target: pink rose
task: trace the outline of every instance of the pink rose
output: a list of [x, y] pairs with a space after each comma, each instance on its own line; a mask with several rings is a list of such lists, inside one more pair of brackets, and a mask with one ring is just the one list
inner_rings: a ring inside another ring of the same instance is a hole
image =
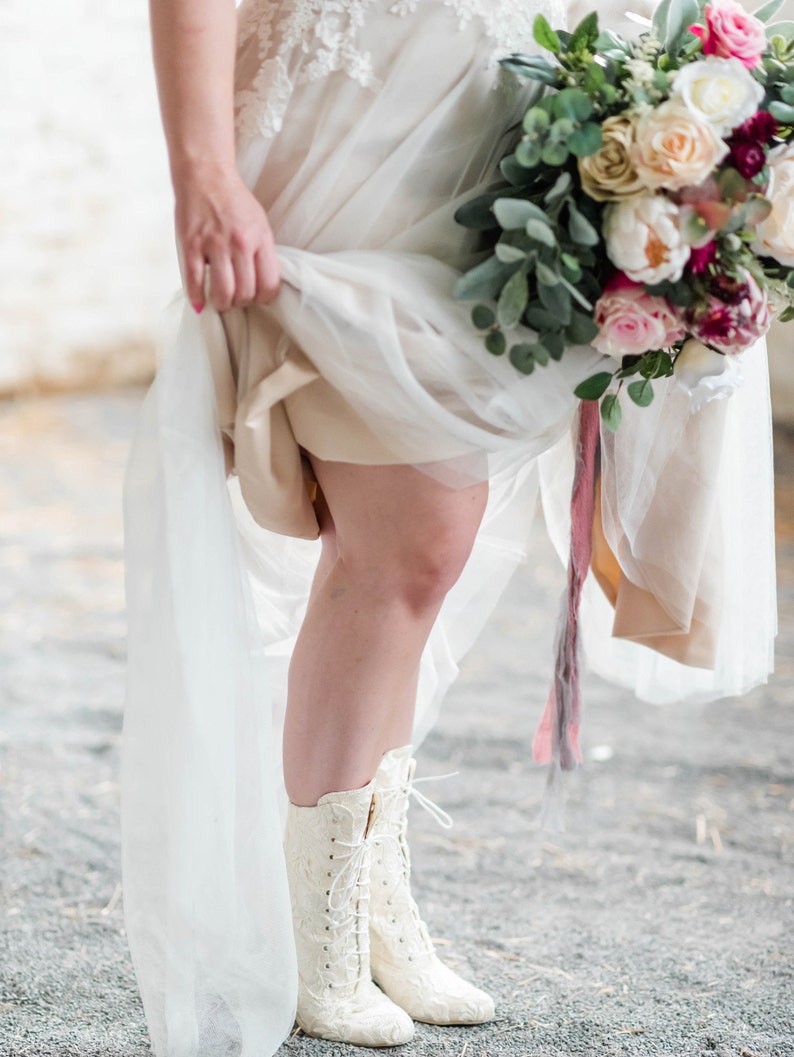
[[711, 295], [706, 305], [702, 305], [688, 315], [689, 329], [692, 335], [719, 352], [729, 355], [739, 354], [765, 335], [770, 326], [771, 316], [767, 296], [750, 273], [743, 270], [740, 281], [736, 283], [725, 282], [719, 290], [721, 297]]
[[647, 294], [641, 284], [633, 282], [622, 273], [618, 273], [607, 284], [595, 307], [595, 321], [599, 328], [599, 333], [592, 344], [600, 352], [620, 360], [627, 355], [639, 355], [652, 350], [667, 347], [684, 337], [685, 329], [671, 307], [665, 299]]
[[748, 70], [758, 66], [767, 45], [767, 40], [763, 23], [759, 19], [748, 13], [744, 9], [736, 0], [719, 0], [705, 8], [706, 26], [693, 25], [690, 31], [702, 40], [704, 54], [738, 59]]

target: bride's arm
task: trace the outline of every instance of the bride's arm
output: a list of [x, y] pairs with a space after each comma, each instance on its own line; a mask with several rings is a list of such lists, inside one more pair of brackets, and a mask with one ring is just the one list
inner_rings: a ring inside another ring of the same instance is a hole
[[233, 109], [233, 89], [236, 19], [234, 0], [149, 0], [154, 59], [161, 110], [176, 201], [176, 230], [183, 257], [184, 281], [189, 300], [199, 311], [204, 302], [204, 267], [209, 262], [211, 299], [215, 308], [222, 311], [254, 300], [271, 301], [278, 291], [279, 276], [272, 235], [264, 210], [240, 179], [235, 164]]

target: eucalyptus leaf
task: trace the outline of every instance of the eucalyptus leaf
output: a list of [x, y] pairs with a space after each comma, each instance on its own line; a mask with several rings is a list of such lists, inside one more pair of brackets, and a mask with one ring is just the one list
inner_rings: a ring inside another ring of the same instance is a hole
[[510, 277], [502, 290], [498, 300], [497, 309], [497, 320], [502, 327], [511, 328], [518, 323], [527, 305], [529, 297], [527, 276], [523, 272], [519, 271]]
[[592, 318], [574, 310], [572, 313], [571, 320], [565, 331], [566, 337], [571, 344], [578, 345], [586, 345], [593, 341], [599, 332], [599, 327]]
[[558, 329], [561, 324], [558, 318], [543, 307], [539, 307], [536, 302], [526, 310], [525, 319], [528, 325], [538, 332], [549, 331]]
[[607, 429], [612, 432], [616, 432], [620, 425], [622, 418], [622, 409], [617, 394], [611, 394], [604, 397], [600, 409], [601, 419]]
[[503, 355], [506, 349], [506, 342], [505, 335], [499, 330], [493, 330], [486, 336], [484, 344], [488, 352], [495, 356]]
[[557, 240], [554, 233], [547, 223], [535, 218], [531, 218], [527, 221], [525, 229], [528, 236], [538, 242], [550, 248], [555, 248], [557, 245]]
[[535, 346], [525, 343], [514, 344], [510, 349], [509, 358], [511, 363], [519, 372], [528, 375], [534, 371], [535, 365], [535, 356], [534, 352]]
[[531, 177], [528, 176], [527, 169], [523, 166], [519, 164], [514, 155], [508, 155], [502, 159], [499, 165], [500, 172], [509, 183], [518, 188], [526, 186], [531, 182]]
[[789, 125], [794, 123], [794, 106], [777, 100], [775, 100], [770, 103], [768, 108], [770, 113], [778, 120], [784, 124]]
[[790, 21], [783, 21], [767, 25], [765, 31], [768, 38], [772, 38], [778, 36], [782, 38], [787, 43], [794, 38], [794, 22]]
[[500, 226], [505, 230], [515, 230], [525, 228], [528, 221], [533, 218], [545, 223], [546, 215], [540, 207], [524, 199], [503, 197], [496, 200], [493, 205], [493, 212]]
[[500, 194], [491, 192], [465, 203], [457, 209], [454, 216], [457, 223], [467, 228], [478, 230], [487, 230], [499, 227], [493, 211], [492, 206]]
[[541, 149], [540, 144], [533, 140], [527, 139], [523, 139], [516, 147], [514, 156], [517, 162], [526, 169], [533, 169], [541, 162]]
[[569, 154], [567, 147], [564, 143], [554, 142], [549, 142], [542, 148], [540, 157], [542, 162], [547, 165], [555, 167], [563, 165], [568, 158]]
[[505, 69], [522, 78], [539, 82], [546, 85], [552, 86], [556, 84], [559, 76], [559, 70], [546, 60], [537, 56], [534, 62], [517, 62], [513, 59], [502, 59], [500, 65]]
[[596, 153], [601, 147], [603, 143], [603, 134], [600, 125], [593, 122], [589, 122], [569, 135], [567, 142], [568, 151], [577, 157], [585, 157]]
[[592, 102], [586, 92], [577, 87], [567, 87], [558, 92], [554, 99], [554, 112], [561, 117], [566, 117], [575, 122], [585, 121], [593, 114], [593, 107]]
[[489, 306], [482, 304], [478, 304], [472, 309], [471, 316], [472, 321], [475, 327], [480, 330], [487, 330], [495, 324], [495, 316], [493, 311]]
[[601, 398], [608, 388], [612, 381], [612, 373], [608, 372], [599, 372], [579, 384], [574, 391], [574, 395], [581, 400], [597, 400]]
[[552, 187], [545, 193], [544, 200], [548, 205], [563, 197], [568, 191], [572, 184], [572, 178], [570, 173], [566, 171], [560, 174]]
[[517, 262], [522, 262], [527, 258], [527, 253], [520, 248], [505, 242], [498, 242], [494, 249], [494, 252], [498, 260], [505, 264], [509, 264]]
[[490, 301], [496, 298], [507, 280], [518, 267], [514, 264], [504, 264], [494, 257], [490, 257], [462, 275], [455, 284], [454, 295], [458, 300], [465, 301], [475, 300]]
[[551, 333], [543, 334], [540, 341], [534, 345], [534, 356], [535, 360], [539, 366], [545, 366], [549, 363], [550, 355], [549, 351], [545, 343], [551, 338], [555, 337], [555, 333]]
[[567, 289], [561, 284], [550, 286], [538, 284], [538, 294], [543, 306], [564, 326], [568, 324], [571, 318], [572, 307], [571, 302], [571, 297]]
[[779, 10], [783, 4], [784, 0], [770, 0], [758, 8], [753, 14], [760, 22], [767, 23]]
[[572, 201], [568, 203], [569, 217], [569, 232], [571, 237], [574, 242], [587, 246], [593, 246], [597, 244], [599, 240], [599, 234], [590, 222], [577, 208]]
[[538, 260], [535, 271], [539, 285], [546, 286], [557, 286], [561, 281], [561, 276], [546, 264]]
[[654, 398], [654, 393], [651, 381], [646, 379], [633, 382], [628, 385], [627, 390], [629, 396], [634, 403], [641, 407], [646, 407], [650, 405]]

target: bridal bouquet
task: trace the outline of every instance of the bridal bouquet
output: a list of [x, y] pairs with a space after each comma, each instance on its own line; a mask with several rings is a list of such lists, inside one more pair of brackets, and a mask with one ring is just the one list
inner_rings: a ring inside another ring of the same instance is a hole
[[[735, 357], [765, 334], [774, 315], [787, 322], [794, 314], [794, 22], [764, 26], [783, 0], [772, 0], [751, 16], [734, 0], [663, 0], [649, 29], [634, 43], [599, 28], [596, 14], [589, 14], [572, 32], [554, 31], [542, 15], [534, 21], [534, 37], [552, 57], [515, 55], [502, 62], [509, 71], [552, 89], [526, 111], [516, 149], [501, 161], [502, 186], [464, 205], [455, 216], [460, 224], [483, 232], [488, 255], [458, 281], [456, 297], [478, 301], [471, 315], [491, 355], [507, 354], [517, 370], [526, 374], [562, 357], [569, 346], [590, 344], [615, 362], [577, 387], [578, 398], [601, 401], [601, 419], [613, 431], [620, 424], [622, 389], [640, 407], [652, 403], [654, 379], [672, 375], [691, 393], [693, 409], [709, 398], [729, 393], [740, 381]], [[537, 336], [525, 334], [511, 343], [511, 332], [522, 323]]]

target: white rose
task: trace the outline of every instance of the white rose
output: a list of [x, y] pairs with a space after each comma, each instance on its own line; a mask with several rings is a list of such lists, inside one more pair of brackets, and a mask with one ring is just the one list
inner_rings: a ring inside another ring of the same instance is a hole
[[743, 378], [738, 366], [738, 357], [723, 355], [710, 348], [695, 338], [689, 338], [674, 361], [674, 376], [677, 383], [690, 396], [690, 411], [694, 413], [711, 400], [729, 397], [742, 384]]
[[757, 110], [764, 95], [764, 89], [738, 59], [710, 56], [686, 65], [678, 71], [673, 84], [672, 93], [681, 97], [689, 111], [697, 118], [707, 122], [720, 134], [728, 133], [752, 116]]
[[761, 255], [771, 256], [786, 267], [794, 267], [794, 144], [782, 146], [771, 152], [768, 158], [771, 177], [766, 196], [772, 203], [772, 212], [756, 229], [756, 240], [753, 246], [754, 251]]
[[609, 205], [605, 211], [603, 234], [605, 238], [607, 255], [614, 265], [637, 283], [655, 284], [666, 280], [675, 281], [680, 279], [690, 254], [690, 246], [684, 241], [679, 224], [679, 208], [664, 196], [645, 195]]

